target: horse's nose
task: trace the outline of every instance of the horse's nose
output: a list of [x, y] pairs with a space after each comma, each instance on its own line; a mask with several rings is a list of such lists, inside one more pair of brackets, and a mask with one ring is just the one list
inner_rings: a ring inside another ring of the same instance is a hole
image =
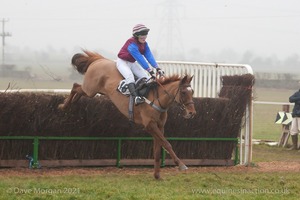
[[191, 112], [187, 112], [187, 113], [184, 117], [184, 118], [189, 119], [195, 118], [194, 117], [196, 112], [190, 111]]
[[194, 117], [196, 113], [194, 110], [194, 112], [190, 111], [192, 112], [189, 112], [189, 115], [192, 117], [190, 118], [194, 118]]

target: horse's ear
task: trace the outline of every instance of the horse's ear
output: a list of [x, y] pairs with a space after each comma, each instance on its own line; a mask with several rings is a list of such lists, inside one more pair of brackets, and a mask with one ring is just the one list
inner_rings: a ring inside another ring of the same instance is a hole
[[183, 79], [181, 81], [182, 84], [189, 84], [191, 81], [193, 77], [194, 76], [185, 75]]
[[194, 76], [195, 75], [191, 76], [188, 76], [188, 80], [187, 80], [189, 84], [191, 82]]

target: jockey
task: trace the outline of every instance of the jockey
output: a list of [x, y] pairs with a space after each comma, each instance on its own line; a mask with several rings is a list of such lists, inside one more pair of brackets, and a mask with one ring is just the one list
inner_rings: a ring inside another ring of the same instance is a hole
[[[158, 74], [162, 76], [164, 75], [164, 71], [159, 68], [157, 63], [146, 41], [147, 36], [150, 29], [142, 24], [138, 24], [133, 27], [133, 37], [129, 38], [118, 53], [117, 66], [119, 71], [125, 79], [125, 83], [126, 83], [131, 94], [135, 99], [135, 105], [142, 104], [145, 100], [139, 96], [136, 90], [135, 81], [135, 76], [137, 79], [144, 78], [148, 79], [151, 78], [155, 79], [156, 77], [154, 72], [152, 68], [155, 68]], [[150, 63], [150, 67], [148, 63]]]

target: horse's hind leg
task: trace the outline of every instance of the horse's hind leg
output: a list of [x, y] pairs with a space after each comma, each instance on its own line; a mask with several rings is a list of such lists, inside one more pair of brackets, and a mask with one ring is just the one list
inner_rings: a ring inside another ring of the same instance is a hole
[[81, 85], [77, 83], [74, 83], [71, 91], [70, 95], [65, 99], [63, 104], [59, 104], [58, 108], [64, 110], [62, 109], [66, 109], [71, 103], [73, 103], [77, 102], [80, 98], [82, 96], [86, 96], [85, 92], [82, 89]]

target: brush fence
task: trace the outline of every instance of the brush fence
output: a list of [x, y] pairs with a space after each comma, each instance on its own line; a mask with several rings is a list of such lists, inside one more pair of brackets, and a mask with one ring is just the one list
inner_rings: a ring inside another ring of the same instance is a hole
[[[74, 165], [91, 166], [100, 164], [103, 165], [115, 165], [119, 166], [126, 165], [152, 165], [153, 160], [130, 159], [126, 159], [131, 148], [133, 155], [137, 149], [134, 146], [139, 144], [146, 145], [146, 141], [153, 140], [145, 134], [141, 137], [137, 134], [126, 137], [115, 136], [111, 137], [106, 136], [102, 137], [91, 135], [87, 137], [74, 135], [60, 136], [54, 133], [49, 135], [33, 135], [29, 133], [26, 135], [8, 135], [4, 133], [0, 133], [0, 141], [7, 143], [20, 140], [29, 142], [32, 159], [30, 163], [34, 167], [38, 167], [39, 154], [43, 153], [46, 155], [45, 151], [49, 150], [52, 154], [59, 153], [50, 146], [47, 148], [41, 148], [41, 145], [47, 146], [46, 141], [56, 141], [63, 142], [72, 140], [78, 143], [91, 143], [90, 147], [101, 151], [98, 145], [100, 141], [100, 147], [111, 148], [111, 152], [116, 156], [116, 160], [102, 158], [89, 160], [82, 158], [75, 160], [50, 160], [45, 156], [43, 162], [39, 162], [45, 166], [65, 166]], [[167, 74], [188, 74], [195, 75], [191, 85], [195, 91], [195, 97], [202, 97], [195, 100], [200, 109], [216, 106], [213, 113], [222, 113], [228, 104], [228, 100], [217, 98], [222, 88], [222, 77], [240, 75], [253, 74], [252, 68], [248, 65], [209, 63], [183, 62], [159, 62], [160, 67], [164, 69]], [[245, 125], [242, 129], [238, 126], [239, 136], [225, 137], [216, 135], [212, 137], [209, 135], [199, 138], [197, 134], [187, 137], [167, 137], [171, 142], [176, 141], [197, 142], [202, 141], [206, 141], [206, 146], [194, 146], [198, 149], [203, 148], [210, 149], [209, 143], [224, 142], [228, 152], [220, 159], [217, 157], [212, 159], [204, 155], [203, 159], [196, 159], [191, 155], [181, 155], [187, 158], [182, 158], [187, 164], [196, 165], [230, 165], [239, 163], [245, 165], [251, 164], [252, 155], [252, 94], [248, 99], [244, 116], [242, 117], [244, 122], [238, 121], [238, 123]], [[21, 89], [15, 90], [1, 91], [6, 93], [15, 92], [22, 93], [41, 94], [50, 94], [56, 95], [54, 106], [64, 99], [64, 95], [71, 90], [61, 90], [37, 89], [35, 90]], [[1, 158], [0, 162], [0, 166], [22, 166], [29, 163], [23, 160], [16, 161], [5, 158]], [[172, 161], [168, 157], [163, 150], [162, 161], [162, 165], [172, 165]], [[181, 127], [170, 119], [166, 128], [170, 130], [175, 127], [179, 131]], [[55, 144], [59, 146], [59, 151], [72, 151], [72, 149], [63, 149], [64, 145]], [[174, 145], [174, 150], [179, 151], [183, 147], [179, 144]], [[217, 125], [207, 120], [206, 125], [212, 127]], [[83, 106], [87, 103], [91, 103], [89, 99], [83, 99]], [[171, 108], [170, 112], [178, 113], [177, 108]], [[111, 141], [114, 145], [107, 146], [107, 141]], [[78, 110], [72, 114], [85, 112], [82, 110]], [[197, 120], [205, 121], [205, 117], [201, 117]], [[193, 123], [187, 124], [186, 127], [191, 127]], [[212, 109], [205, 111], [200, 111], [209, 113]], [[123, 149], [127, 149], [127, 153], [122, 152]], [[129, 141], [138, 142], [134, 145]], [[95, 104], [103, 100], [96, 100]], [[216, 118], [219, 116], [211, 116], [211, 118]], [[231, 116], [231, 114], [227, 114], [227, 118]], [[218, 132], [215, 129], [210, 132]], [[205, 126], [204, 129], [211, 129]], [[224, 98], [229, 98], [225, 94]], [[49, 98], [46, 96], [41, 99]], [[22, 148], [20, 146], [15, 148]], [[26, 146], [27, 144], [21, 144]]]

